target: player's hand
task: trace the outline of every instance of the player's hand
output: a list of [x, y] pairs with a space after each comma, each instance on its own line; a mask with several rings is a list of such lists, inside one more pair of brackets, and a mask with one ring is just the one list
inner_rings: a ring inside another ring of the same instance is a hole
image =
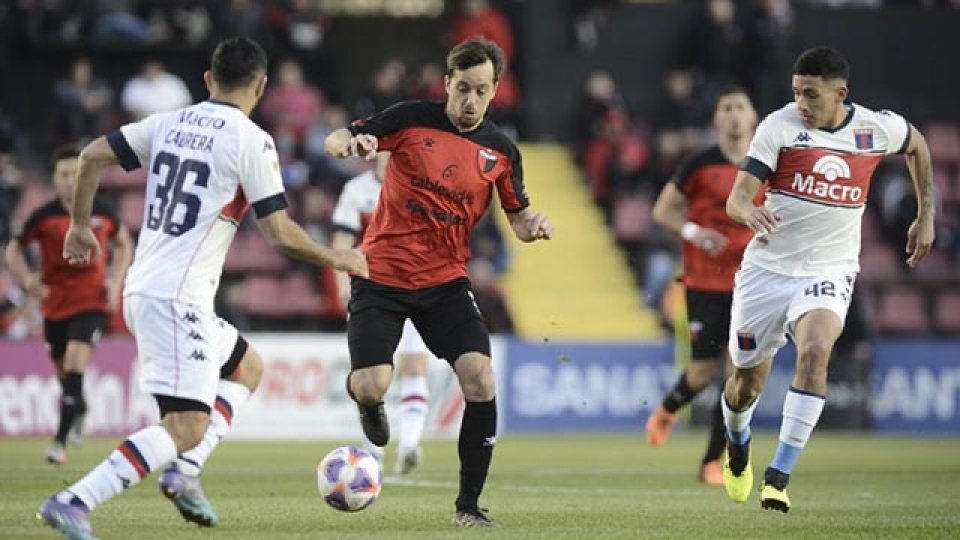
[[40, 276], [34, 273], [26, 283], [24, 283], [24, 287], [28, 295], [41, 300], [47, 296], [48, 292], [48, 288], [44, 285]]
[[529, 219], [527, 223], [531, 237], [535, 240], [548, 240], [552, 237], [554, 229], [551, 221], [545, 214], [539, 213], [534, 213]]
[[747, 226], [757, 234], [764, 234], [772, 232], [778, 227], [782, 217], [773, 213], [764, 206], [755, 206], [747, 216], [745, 222]]
[[378, 141], [375, 136], [367, 134], [360, 134], [350, 138], [348, 145], [348, 155], [353, 156], [362, 157], [367, 160], [373, 160], [376, 156], [378, 145]]
[[359, 249], [333, 249], [331, 255], [330, 266], [337, 270], [345, 271], [352, 275], [365, 278], [369, 278], [369, 271], [365, 255]]
[[100, 256], [100, 247], [97, 238], [89, 227], [79, 227], [71, 223], [63, 244], [62, 256], [72, 265], [86, 265]]
[[918, 217], [909, 227], [906, 246], [906, 253], [910, 255], [906, 263], [912, 268], [916, 266], [922, 258], [928, 254], [933, 244], [935, 237], [935, 229], [933, 217]]
[[728, 244], [728, 239], [722, 234], [712, 229], [704, 227], [700, 227], [696, 234], [689, 241], [710, 255], [715, 257], [722, 253], [726, 248]]

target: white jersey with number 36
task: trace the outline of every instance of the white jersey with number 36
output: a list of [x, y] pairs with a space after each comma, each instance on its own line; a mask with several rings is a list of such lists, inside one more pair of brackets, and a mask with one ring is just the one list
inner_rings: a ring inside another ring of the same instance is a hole
[[884, 155], [904, 152], [910, 143], [910, 126], [903, 117], [888, 111], [876, 112], [855, 104], [847, 104], [847, 118], [834, 130], [805, 128], [795, 104], [790, 104], [768, 115], [759, 125], [742, 169], [767, 182], [766, 208], [783, 218], [775, 232], [754, 237], [744, 253], [744, 263], [757, 265], [770, 271], [789, 276], [813, 276], [829, 272], [855, 272], [859, 270], [860, 230], [862, 216], [872, 174]]
[[144, 215], [134, 260], [126, 278], [125, 294], [137, 294], [193, 304], [211, 311], [227, 251], [245, 211], [252, 204], [258, 217], [286, 207], [274, 140], [234, 105], [208, 100], [174, 112], [154, 114], [138, 122], [126, 125], [106, 137], [125, 170], [148, 167]]

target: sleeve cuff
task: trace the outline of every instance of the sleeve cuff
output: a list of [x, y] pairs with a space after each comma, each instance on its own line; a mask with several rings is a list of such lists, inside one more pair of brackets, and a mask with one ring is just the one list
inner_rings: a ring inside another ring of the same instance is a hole
[[106, 136], [106, 140], [116, 156], [118, 157], [120, 164], [124, 170], [128, 172], [134, 170], [139, 169], [141, 166], [139, 159], [128, 143], [121, 130], [117, 129]]
[[904, 139], [903, 144], [897, 152], [898, 154], [902, 154], [906, 152], [911, 140], [912, 135], [912, 131], [910, 123], [904, 118], [906, 125], [906, 135]]
[[283, 192], [276, 194], [252, 203], [252, 207], [257, 218], [260, 219], [280, 210], [286, 209], [289, 206]]
[[334, 231], [341, 231], [355, 236], [359, 236], [359, 230], [347, 225], [338, 223], [333, 223]]
[[771, 168], [762, 162], [754, 158], [747, 156], [741, 164], [740, 169], [751, 174], [761, 180], [766, 180], [772, 173]]
[[508, 214], [513, 214], [521, 212], [526, 209], [530, 207], [530, 205], [528, 201], [527, 203], [523, 204], [519, 207], [511, 209], [505, 208], [504, 207], [504, 212]]

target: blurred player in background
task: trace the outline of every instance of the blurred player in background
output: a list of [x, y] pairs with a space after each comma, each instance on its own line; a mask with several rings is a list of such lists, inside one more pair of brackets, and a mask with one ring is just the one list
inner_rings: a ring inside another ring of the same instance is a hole
[[[691, 364], [649, 418], [646, 427], [647, 441], [655, 447], [665, 443], [676, 420], [676, 412], [689, 403], [712, 382], [719, 379], [727, 364], [726, 345], [729, 333], [730, 315], [734, 277], [747, 244], [753, 235], [751, 230], [727, 217], [724, 204], [733, 185], [740, 163], [745, 156], [757, 122], [757, 115], [748, 96], [742, 88], [731, 86], [721, 90], [716, 101], [714, 123], [719, 139], [718, 143], [690, 157], [678, 170], [672, 181], [665, 186], [653, 208], [653, 217], [657, 222], [683, 239], [684, 280], [692, 355]], [[699, 474], [699, 480], [712, 485], [723, 485], [721, 459], [724, 448], [725, 434], [721, 407], [718, 401], [712, 418], [711, 433]]]
[[[906, 248], [908, 265], [914, 268], [929, 251], [934, 241], [934, 201], [930, 152], [922, 135], [904, 118], [889, 111], [874, 111], [847, 101], [849, 68], [846, 59], [834, 49], [820, 46], [803, 52], [794, 63], [792, 82], [794, 102], [768, 115], [758, 128], [727, 203], [727, 212], [736, 221], [748, 225], [756, 234], [745, 251], [743, 263], [735, 278], [729, 347], [735, 371], [726, 384], [722, 404], [729, 441], [723, 480], [728, 494], [734, 501], [745, 502], [754, 486], [749, 451], [751, 417], [770, 370], [773, 356], [786, 342], [786, 333], [792, 336], [798, 352], [795, 376], [783, 404], [783, 417], [776, 454], [764, 474], [760, 492], [761, 507], [787, 512], [791, 506], [786, 490], [792, 471], [823, 410], [827, 387], [827, 364], [834, 345], [842, 330], [859, 266], [861, 220], [873, 172], [886, 154], [905, 153], [918, 204], [917, 216], [909, 229]], [[765, 181], [768, 189], [765, 205], [757, 205], [754, 199]]]
[[[400, 432], [395, 472], [399, 474], [406, 474], [421, 462], [422, 456], [420, 444], [428, 410], [427, 362], [429, 357], [429, 351], [410, 319], [406, 319], [396, 352], [401, 388], [401, 409]], [[376, 168], [350, 179], [344, 187], [332, 216], [335, 231], [332, 238], [332, 248], [352, 249], [362, 237], [377, 205], [390, 153], [380, 151], [377, 155]], [[350, 277], [344, 272], [336, 272], [337, 286], [342, 305], [347, 306], [350, 298]], [[366, 447], [382, 464], [384, 459], [383, 449], [375, 445], [367, 439]]]
[[[99, 243], [104, 246], [112, 244], [112, 262], [108, 270], [107, 249], [84, 265], [70, 265], [62, 256], [65, 236], [70, 225], [69, 210], [72, 204], [78, 168], [79, 148], [64, 145], [53, 152], [53, 183], [58, 195], [29, 216], [19, 236], [10, 241], [6, 249], [6, 263], [26, 291], [40, 301], [44, 320], [44, 337], [63, 390], [60, 405], [60, 419], [54, 439], [46, 452], [47, 462], [62, 465], [67, 461], [66, 444], [69, 436], [70, 442], [80, 444], [87, 407], [83, 394], [83, 375], [96, 345], [106, 328], [108, 312], [118, 308], [123, 280], [132, 258], [132, 240], [129, 232], [110, 207], [100, 200], [94, 202], [90, 224]], [[26, 262], [25, 251], [33, 241], [40, 246], [40, 272], [33, 271]]]
[[446, 102], [400, 102], [369, 118], [332, 133], [325, 141], [327, 152], [336, 157], [361, 156], [372, 160], [378, 150], [391, 151], [380, 198], [361, 247], [370, 260], [370, 279], [353, 276], [347, 328], [352, 370], [347, 379], [348, 394], [358, 403], [364, 433], [375, 445], [384, 446], [389, 440], [389, 427], [382, 400], [392, 380], [394, 353], [406, 320], [411, 319], [432, 353], [448, 362], [457, 374], [466, 402], [458, 445], [461, 470], [454, 525], [466, 527], [498, 527], [479, 507], [479, 498], [487, 476], [496, 438], [495, 378], [491, 364], [489, 333], [475, 302], [467, 272], [471, 229], [489, 208], [495, 188], [516, 237], [525, 242], [551, 238], [553, 228], [549, 218], [531, 209], [524, 189], [519, 149], [485, 116], [504, 66], [503, 53], [497, 45], [485, 39], [472, 39], [458, 44], [448, 54], [445, 80]]
[[156, 398], [162, 421], [132, 434], [90, 473], [43, 503], [37, 516], [72, 539], [92, 539], [89, 511], [140, 482], [147, 474], [175, 460], [160, 476], [160, 488], [186, 519], [202, 526], [215, 526], [218, 518], [201, 490], [199, 471], [227, 430], [234, 416], [259, 383], [263, 362], [232, 325], [216, 316], [212, 307], [227, 251], [242, 217], [252, 204], [259, 229], [273, 246], [294, 258], [366, 275], [366, 262], [360, 252], [335, 250], [314, 243], [303, 229], [289, 218], [274, 140], [248, 118], [266, 87], [267, 57], [260, 45], [246, 38], [230, 38], [218, 44], [204, 78], [211, 98], [175, 112], [154, 114], [95, 140], [81, 152], [77, 185], [71, 208], [72, 220], [62, 253], [71, 264], [86, 264], [92, 256], [99, 257], [100, 243], [92, 231], [91, 211], [101, 168], [118, 162], [127, 170], [149, 167], [144, 218], [134, 260], [125, 284], [125, 319], [137, 342], [142, 389]]

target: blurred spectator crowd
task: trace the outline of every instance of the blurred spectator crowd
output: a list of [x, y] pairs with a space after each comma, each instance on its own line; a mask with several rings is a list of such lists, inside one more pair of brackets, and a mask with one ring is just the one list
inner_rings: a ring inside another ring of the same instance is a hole
[[[328, 243], [332, 232], [330, 219], [344, 182], [371, 166], [360, 160], [337, 160], [326, 155], [322, 144], [328, 133], [404, 99], [444, 99], [443, 66], [437, 63], [410, 65], [402, 58], [386, 58], [372, 74], [365, 92], [340, 99], [321, 84], [330, 80], [327, 30], [334, 21], [322, 14], [317, 0], [211, 0], [206, 2], [141, 0], [21, 1], [18, 9], [29, 41], [38, 44], [82, 44], [86, 51], [97, 47], [148, 46], [146, 50], [187, 45], [206, 50], [222, 36], [249, 35], [263, 44], [272, 60], [268, 88], [253, 118], [275, 138], [291, 214], [319, 242]], [[345, 327], [345, 308], [338, 299], [333, 272], [302, 265], [271, 249], [249, 218], [242, 223], [226, 260], [216, 311], [243, 330], [339, 331]], [[191, 93], [183, 77], [199, 77], [201, 73], [171, 73], [159, 59], [143, 58], [141, 65], [129, 65], [131, 77], [116, 88], [98, 75], [96, 54], [77, 58], [52, 89], [49, 99], [56, 111], [51, 143], [82, 144], [123, 124], [157, 112], [176, 109], [207, 97]], [[16, 148], [19, 131], [0, 110], [0, 245], [4, 243], [30, 212], [54, 196], [46, 162], [32, 168], [18, 166]], [[513, 323], [499, 282], [510, 258], [496, 222], [488, 215], [474, 231], [470, 271], [478, 304], [492, 332], [513, 333]], [[449, 21], [450, 45], [479, 34], [499, 42], [510, 62], [515, 50], [511, 27], [506, 17], [486, 0], [461, 1]], [[135, 233], [141, 227], [146, 169], [129, 174], [114, 166], [102, 174], [101, 195], [113, 202], [122, 221]], [[36, 335], [41, 329], [35, 300], [24, 295], [5, 268], [0, 268], [0, 331], [12, 336]], [[506, 72], [491, 115], [514, 127], [520, 95], [515, 75]], [[114, 329], [122, 328], [122, 318], [115, 316]]]
[[[661, 312], [667, 328], [674, 296], [665, 294], [676, 278], [680, 261], [679, 240], [652, 222], [650, 210], [661, 189], [669, 181], [683, 158], [715, 141], [710, 124], [717, 90], [730, 83], [747, 89], [761, 118], [790, 101], [789, 75], [793, 58], [789, 56], [796, 31], [790, 0], [705, 0], [674, 48], [678, 52], [662, 81], [662, 97], [654, 110], [630, 111], [613, 74], [598, 69], [584, 79], [579, 106], [574, 118], [576, 138], [572, 148], [589, 191], [627, 256], [645, 293], [644, 302]], [[913, 271], [905, 265], [906, 232], [916, 212], [912, 185], [902, 157], [888, 158], [876, 172], [863, 226], [862, 270], [857, 283], [869, 328], [885, 334], [923, 335], [960, 335], [960, 124], [934, 122], [917, 127], [925, 134], [933, 155], [937, 202], [938, 239], [932, 254]]]

